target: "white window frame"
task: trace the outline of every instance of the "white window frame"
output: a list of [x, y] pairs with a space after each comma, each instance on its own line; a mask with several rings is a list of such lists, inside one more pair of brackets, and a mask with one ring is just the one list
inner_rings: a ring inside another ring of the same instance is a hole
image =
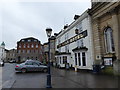
[[30, 48], [30, 47], [29, 43], [27, 47]]
[[34, 45], [32, 43], [31, 48], [34, 48]]
[[38, 48], [38, 44], [36, 44], [36, 48]]
[[[112, 50], [112, 45], [114, 45], [113, 34], [112, 30], [109, 26], [108, 28], [106, 28], [104, 32], [105, 44], [106, 52], [109, 53], [113, 53], [115, 50]], [[113, 48], [115, 49], [115, 47]], [[110, 31], [107, 31], [108, 30]], [[112, 42], [112, 40], [113, 40], [113, 41]]]
[[26, 47], [25, 43], [23, 47], [26, 48]]

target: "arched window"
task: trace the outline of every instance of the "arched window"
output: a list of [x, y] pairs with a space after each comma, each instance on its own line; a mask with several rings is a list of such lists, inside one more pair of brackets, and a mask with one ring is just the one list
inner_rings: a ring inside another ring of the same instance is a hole
[[113, 37], [113, 33], [111, 28], [109, 27], [105, 29], [105, 34], [104, 32], [105, 37], [105, 41], [106, 51], [109, 52], [114, 52], [115, 51]]

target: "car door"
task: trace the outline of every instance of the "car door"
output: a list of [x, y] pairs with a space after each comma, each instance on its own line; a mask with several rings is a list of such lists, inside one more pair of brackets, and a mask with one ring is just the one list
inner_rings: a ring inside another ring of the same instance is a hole
[[33, 65], [34, 71], [40, 71], [39, 68], [39, 64], [35, 62], [33, 62]]
[[43, 71], [44, 67], [45, 66], [41, 63], [39, 63], [39, 71]]
[[34, 67], [32, 62], [27, 62], [26, 61], [25, 66], [28, 72], [29, 71], [34, 71]]

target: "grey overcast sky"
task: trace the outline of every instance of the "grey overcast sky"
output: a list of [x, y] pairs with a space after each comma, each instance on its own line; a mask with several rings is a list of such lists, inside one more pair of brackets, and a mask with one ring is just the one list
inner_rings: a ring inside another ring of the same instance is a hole
[[81, 14], [86, 10], [91, 7], [91, 5], [90, 0], [88, 0], [78, 1], [74, 2], [75, 0], [71, 2], [68, 1], [64, 2], [56, 2], [52, 1], [50, 2], [46, 1], [46, 2], [32, 0], [28, 1], [21, 1], [17, 2], [14, 0], [11, 2], [8, 0], [8, 2], [0, 2], [0, 42], [4, 41], [6, 45], [6, 49], [11, 49], [16, 47], [17, 46], [16, 42], [23, 38], [32, 37], [34, 37], [40, 40], [42, 44], [46, 42], [47, 42], [47, 38], [45, 30], [47, 27], [51, 27], [53, 30], [52, 34], [57, 33], [62, 29], [65, 24], [69, 24], [73, 22], [74, 20], [74, 15], [76, 14], [80, 15]]

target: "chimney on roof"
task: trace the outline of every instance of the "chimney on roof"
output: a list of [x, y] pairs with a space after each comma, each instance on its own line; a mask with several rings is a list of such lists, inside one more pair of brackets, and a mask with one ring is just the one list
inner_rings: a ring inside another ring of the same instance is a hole
[[64, 29], [65, 29], [69, 26], [68, 25], [69, 24], [64, 25]]
[[80, 16], [79, 15], [75, 15], [74, 18], [74, 20], [77, 20]]
[[57, 36], [58, 34], [59, 33], [54, 33], [54, 36]]

